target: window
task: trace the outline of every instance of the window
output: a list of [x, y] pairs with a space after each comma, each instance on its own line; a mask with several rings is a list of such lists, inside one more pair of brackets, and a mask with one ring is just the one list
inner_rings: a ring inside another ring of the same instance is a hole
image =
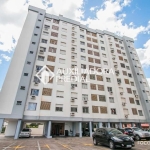
[[98, 108], [98, 106], [92, 106], [92, 112], [95, 113], [99, 113]]
[[97, 75], [96, 74], [97, 80], [98, 81], [103, 81], [103, 76]]
[[130, 82], [131, 86], [134, 86], [134, 82]]
[[86, 69], [86, 65], [82, 64], [81, 63], [81, 68], [84, 69]]
[[47, 43], [47, 40], [43, 39], [42, 40], [41, 42], [43, 43]]
[[102, 114], [106, 114], [107, 112], [107, 107], [101, 106], [100, 107], [100, 111]]
[[16, 105], [22, 105], [22, 101], [17, 101]]
[[81, 46], [82, 45], [85, 45], [85, 42], [80, 41]]
[[92, 33], [92, 36], [96, 37], [96, 33]]
[[50, 41], [50, 45], [51, 44], [57, 45], [57, 40], [51, 39]]
[[49, 47], [49, 52], [56, 53], [56, 48], [52, 47]]
[[67, 36], [65, 35], [61, 35], [62, 40], [63, 39], [66, 39]]
[[88, 50], [88, 54], [93, 55], [93, 51], [92, 50]]
[[24, 73], [24, 76], [28, 76], [28, 73]]
[[88, 88], [86, 83], [82, 83], [82, 89], [87, 89]]
[[119, 44], [115, 44], [117, 45], [115, 46], [119, 48]]
[[107, 61], [103, 61], [104, 65], [108, 65], [108, 62]]
[[103, 36], [101, 35], [98, 36], [101, 38], [103, 38]]
[[82, 94], [82, 100], [88, 100], [88, 95], [86, 94]]
[[125, 65], [122, 63], [120, 63], [122, 68], [125, 68]]
[[127, 63], [128, 62], [127, 59], [125, 59], [123, 60]]
[[50, 33], [48, 32], [47, 32], [43, 31], [43, 35], [47, 35], [46, 36]]
[[139, 116], [143, 116], [143, 114], [142, 110], [138, 110]]
[[99, 59], [95, 59], [95, 63], [100, 64], [100, 60]]
[[131, 77], [132, 77], [132, 74], [128, 73], [128, 76]]
[[27, 60], [27, 64], [30, 65], [32, 63], [28, 61]]
[[140, 104], [139, 100], [135, 100], [137, 105], [141, 105]]
[[106, 78], [107, 83], [108, 82], [111, 82], [111, 79], [110, 78]]
[[62, 91], [57, 91], [56, 93], [56, 97], [63, 98], [64, 96], [64, 92]]
[[105, 47], [101, 47], [101, 50], [105, 50]]
[[112, 108], [111, 109], [111, 114], [116, 114], [116, 109]]
[[58, 33], [54, 32], [51, 32], [51, 36], [58, 37]]
[[28, 110], [35, 111], [37, 106], [37, 103], [35, 103], [29, 102], [28, 105]]
[[97, 95], [95, 94], [91, 94], [91, 100], [93, 101], [97, 101]]
[[130, 70], [129, 66], [126, 66], [126, 69]]
[[86, 57], [85, 56], [81, 56], [81, 60], [82, 60], [86, 61]]
[[98, 90], [100, 91], [104, 91], [104, 85], [98, 85]]
[[59, 28], [60, 27], [53, 25], [52, 25], [52, 29], [55, 30], [57, 30], [58, 32]]
[[92, 75], [91, 73], [90, 78], [90, 79], [95, 80], [95, 75], [94, 74]]
[[132, 111], [133, 115], [137, 115], [137, 109], [136, 108], [132, 108]]
[[89, 107], [84, 107], [82, 108], [83, 112], [84, 113], [89, 113]]
[[33, 51], [30, 51], [30, 54], [33, 54]]
[[99, 101], [106, 102], [106, 99], [105, 95], [99, 95]]
[[79, 37], [84, 39], [84, 35], [79, 35], [81, 36]]
[[55, 62], [55, 57], [53, 56], [48, 55], [47, 60], [48, 61]]
[[35, 45], [37, 43], [33, 42], [31, 43]]
[[119, 60], [123, 61], [123, 57], [121, 56], [119, 56]]
[[55, 111], [60, 112], [64, 111], [63, 110], [63, 105], [59, 104], [61, 105], [57, 104], [56, 103]]
[[91, 38], [89, 37], [87, 37], [87, 41], [91, 41]]
[[109, 101], [110, 103], [114, 103], [114, 97], [109, 97]]
[[82, 53], [83, 51], [85, 54], [85, 49], [82, 48], [80, 49]]
[[108, 92], [112, 92], [112, 87], [107, 87]]
[[49, 96], [51, 96], [52, 92], [52, 89], [48, 88], [43, 88], [42, 95]]
[[80, 29], [80, 32], [84, 32], [84, 30], [82, 29]]
[[40, 110], [50, 110], [50, 108], [51, 102], [41, 101]]
[[37, 89], [31, 89], [31, 91], [30, 95], [34, 96], [38, 96], [39, 92], [39, 90]]
[[105, 42], [100, 40], [100, 43], [103, 44], [105, 44], [103, 43]]
[[121, 54], [121, 50], [117, 50], [117, 53], [120, 54]]
[[125, 84], [129, 84], [129, 80], [128, 79], [124, 79], [125, 83]]
[[64, 64], [65, 64], [65, 59], [63, 59], [59, 58], [59, 63]]
[[88, 61], [93, 63], [94, 61], [94, 59], [90, 57], [88, 57]]
[[36, 84], [40, 83], [40, 79], [38, 77], [34, 76], [34, 81]]
[[99, 52], [94, 52], [95, 57], [96, 56], [99, 56]]
[[127, 93], [133, 94], [132, 93], [132, 92], [131, 88], [127, 88]]
[[36, 28], [41, 28], [38, 26], [36, 26]]
[[126, 71], [122, 71], [123, 73], [123, 75], [127, 76], [127, 72]]
[[71, 106], [71, 112], [77, 112], [77, 106]]
[[38, 34], [34, 34], [34, 36], [38, 36]]
[[131, 104], [132, 104], [136, 103], [134, 102], [134, 98], [130, 97], [129, 96], [129, 100]]
[[93, 39], [92, 37], [92, 41], [96, 43], [97, 43], [97, 39]]
[[102, 54], [103, 57], [106, 58], [106, 54]]
[[98, 46], [97, 45], [93, 45], [94, 50], [95, 49], [98, 49]]
[[40, 61], [44, 61], [44, 56], [38, 56], [38, 60]]
[[59, 24], [59, 21], [55, 19], [53, 19], [53, 23], [58, 24]]
[[96, 84], [90, 84], [90, 86], [92, 90], [96, 90]]
[[66, 51], [64, 50], [60, 50], [60, 54], [65, 55], [66, 55]]
[[21, 86], [20, 88], [21, 90], [25, 90], [25, 86]]
[[87, 42], [87, 47], [88, 47], [92, 48], [92, 44], [88, 43]]

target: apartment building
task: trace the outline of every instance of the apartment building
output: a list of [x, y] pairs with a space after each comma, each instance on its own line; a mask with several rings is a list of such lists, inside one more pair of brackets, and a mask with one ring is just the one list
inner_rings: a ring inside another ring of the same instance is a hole
[[[118, 36], [111, 32], [91, 29], [84, 25], [83, 25], [76, 21], [66, 18], [61, 15], [57, 16], [51, 14], [47, 14], [44, 10], [30, 6], [27, 17], [25, 22], [8, 71], [2, 89], [0, 97], [0, 129], [5, 121], [9, 122], [5, 134], [7, 136], [13, 136], [17, 139], [20, 131], [26, 122], [40, 122], [44, 124], [44, 129], [43, 133], [47, 138], [51, 138], [53, 136], [62, 136], [66, 135], [83, 137], [85, 131], [89, 132], [89, 136], [92, 136], [92, 132], [99, 127], [124, 127], [128, 125], [135, 126], [139, 126], [143, 123], [150, 124], [150, 90], [137, 54], [134, 46], [134, 42], [132, 38]], [[96, 69], [100, 72], [105, 68], [114, 70], [114, 74], [80, 74], [90, 82], [72, 82], [56, 81], [56, 75], [47, 84], [43, 84], [36, 76], [37, 72], [44, 66], [47, 66], [55, 75], [59, 69], [63, 70], [67, 70], [67, 68], [77, 68], [81, 72], [82, 69]]]

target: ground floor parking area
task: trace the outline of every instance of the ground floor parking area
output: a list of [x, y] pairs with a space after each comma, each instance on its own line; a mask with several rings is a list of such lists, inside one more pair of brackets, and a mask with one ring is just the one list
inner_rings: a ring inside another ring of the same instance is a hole
[[[93, 145], [92, 138], [88, 137], [79, 138], [79, 137], [54, 138], [48, 139], [43, 137], [39, 138], [35, 137], [27, 138], [21, 138], [17, 140], [15, 140], [12, 138], [10, 138], [0, 137], [0, 150], [109, 150], [109, 148], [105, 146], [99, 146], [101, 145], [95, 146]], [[149, 144], [147, 140], [147, 145], [143, 145], [146, 144], [146, 143], [140, 144], [137, 142], [135, 142], [135, 148], [134, 146], [133, 150], [150, 150], [150, 142]]]

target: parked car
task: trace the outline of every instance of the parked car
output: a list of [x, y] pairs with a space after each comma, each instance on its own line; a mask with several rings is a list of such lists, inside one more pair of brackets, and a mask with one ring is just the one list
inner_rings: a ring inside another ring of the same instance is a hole
[[20, 132], [19, 137], [30, 137], [31, 135], [31, 129], [26, 128], [24, 129]]
[[125, 134], [133, 138], [134, 140], [134, 131], [130, 128], [123, 128], [121, 129], [117, 129], [120, 131], [124, 134]]
[[142, 139], [145, 139], [150, 140], [150, 133], [147, 131], [143, 131], [142, 129], [135, 127], [131, 127], [131, 128], [134, 132], [135, 139], [138, 141]]
[[124, 134], [120, 131], [114, 128], [100, 128], [96, 130], [93, 135], [93, 141], [94, 145], [97, 145], [98, 143], [109, 146], [111, 149], [118, 148], [127, 148], [132, 149], [130, 148], [134, 147], [134, 142], [133, 138], [129, 136]]

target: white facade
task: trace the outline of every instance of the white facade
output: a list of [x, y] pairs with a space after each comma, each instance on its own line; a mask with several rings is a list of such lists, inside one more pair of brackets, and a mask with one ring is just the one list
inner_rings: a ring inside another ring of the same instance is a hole
[[[45, 122], [45, 132], [49, 138], [53, 131], [53, 123], [64, 123], [64, 125], [59, 125], [65, 130], [73, 130], [73, 134], [78, 133], [80, 137], [81, 135], [82, 122], [88, 122], [90, 127], [95, 123], [100, 126], [101, 123], [107, 123], [108, 127], [115, 123], [119, 126], [124, 123], [139, 123], [143, 122], [148, 123], [150, 119], [148, 107], [150, 104], [150, 96], [148, 84], [144, 75], [138, 56], [134, 47], [133, 40], [127, 37], [121, 37], [109, 32], [90, 29], [82, 25], [78, 22], [65, 18], [62, 16], [57, 16], [46, 14], [44, 10], [32, 7], [29, 7], [29, 12], [19, 40], [8, 72], [1, 92], [0, 104], [0, 118], [9, 120], [10, 119], [26, 121], [38, 121]], [[107, 68], [120, 73], [118, 74], [102, 74], [99, 80], [95, 74], [95, 80], [93, 80], [94, 76], [86, 75], [86, 79], [90, 82], [65, 82], [61, 83], [56, 81], [56, 75], [53, 79], [53, 82], [45, 85], [41, 82], [36, 84], [34, 79], [37, 72], [37, 66], [42, 67], [46, 65], [53, 66], [55, 76], [59, 68], [66, 70], [75, 64], [80, 73], [81, 71], [81, 66], [85, 64], [87, 69], [92, 66], [97, 67], [102, 69]], [[136, 72], [134, 63], [136, 63], [139, 75], [135, 74]], [[72, 89], [70, 84], [76, 84], [77, 86]], [[83, 107], [86, 107], [87, 113], [83, 112]], [[112, 88], [112, 92], [107, 91], [109, 87]], [[76, 107], [73, 112], [70, 107]], [[100, 100], [99, 96], [103, 96], [104, 97]], [[83, 95], [88, 98], [83, 99]], [[49, 92], [44, 91], [46, 88]], [[90, 128], [90, 135], [92, 131]], [[132, 77], [129, 77], [130, 73]], [[120, 79], [121, 83], [118, 83]], [[52, 48], [54, 49], [52, 53]], [[7, 135], [9, 135], [7, 130]]]

